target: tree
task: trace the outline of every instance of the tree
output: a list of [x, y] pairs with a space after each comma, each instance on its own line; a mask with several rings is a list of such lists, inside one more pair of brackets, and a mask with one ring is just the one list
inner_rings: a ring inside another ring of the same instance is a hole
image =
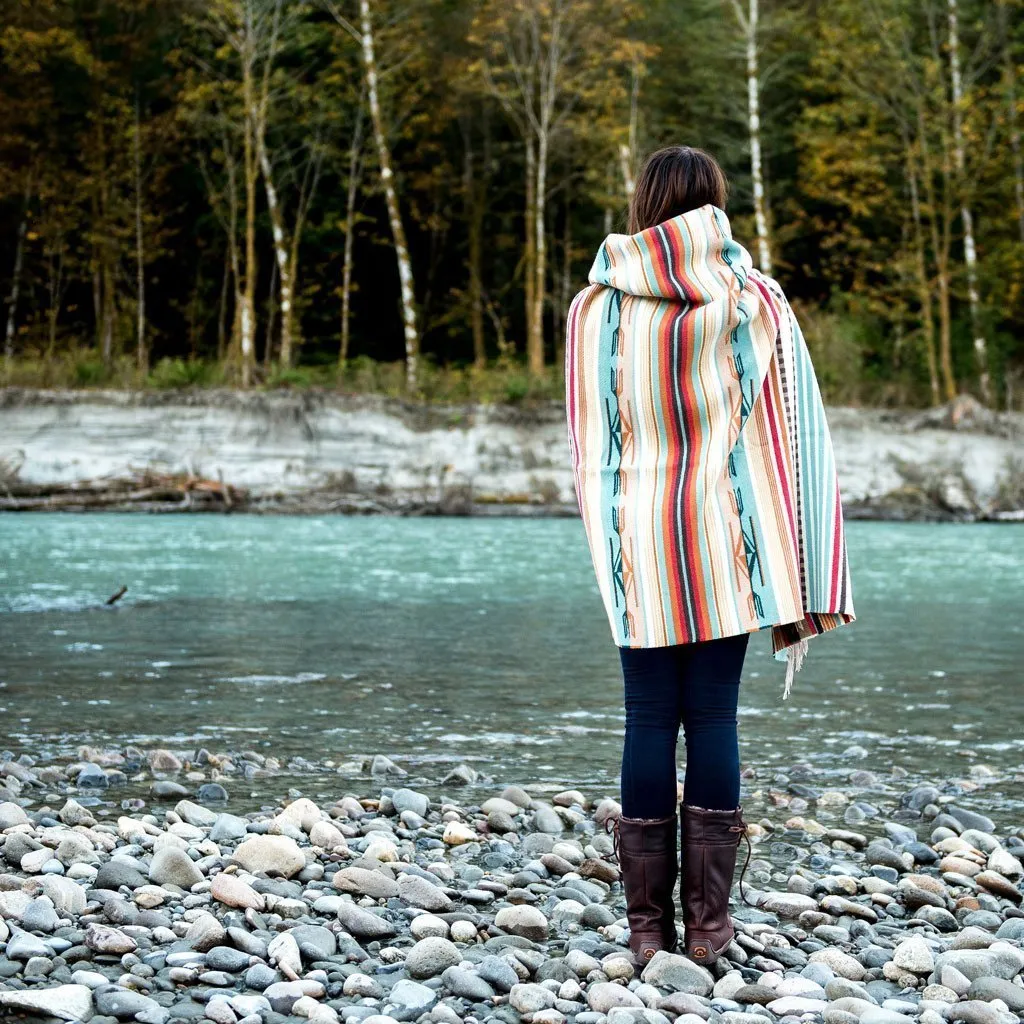
[[622, 0], [598, 5], [594, 0], [491, 0], [481, 5], [473, 22], [472, 37], [482, 51], [479, 66], [484, 81], [517, 131], [523, 144], [525, 173], [524, 249], [528, 368], [534, 375], [544, 371], [544, 311], [547, 292], [547, 256], [546, 223], [550, 163], [554, 152], [566, 136], [570, 117], [576, 110], [594, 106], [603, 86], [634, 58], [628, 35], [620, 32], [633, 8]]
[[747, 0], [746, 10], [739, 0], [731, 0], [732, 11], [743, 35], [745, 47], [747, 96], [747, 124], [755, 222], [757, 231], [758, 265], [767, 275], [772, 273], [771, 251], [761, 152], [761, 137], [759, 47], [759, 0]]
[[367, 100], [377, 159], [381, 186], [384, 193], [397, 264], [401, 293], [401, 305], [405, 345], [406, 389], [412, 393], [417, 389], [420, 339], [416, 313], [414, 278], [394, 174], [388, 123], [381, 103], [380, 90], [380, 76], [373, 18], [370, 0], [359, 0], [359, 24], [357, 29], [344, 18], [337, 6], [328, 0], [329, 7], [337, 22], [348, 30], [360, 43]]
[[958, 0], [948, 0], [948, 50], [949, 54], [954, 158], [961, 198], [960, 213], [963, 230], [964, 257], [966, 268], [968, 297], [973, 335], [973, 346], [978, 366], [979, 382], [982, 399], [987, 405], [992, 399], [986, 340], [981, 325], [976, 248], [972, 208], [967, 198], [966, 161], [963, 119], [965, 109], [969, 109], [970, 97], [965, 93], [961, 71]]

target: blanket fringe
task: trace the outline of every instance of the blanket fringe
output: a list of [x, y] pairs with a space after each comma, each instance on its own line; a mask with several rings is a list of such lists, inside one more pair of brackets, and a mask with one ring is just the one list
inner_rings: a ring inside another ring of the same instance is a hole
[[803, 639], [786, 650], [787, 664], [783, 700], [787, 700], [790, 695], [794, 681], [795, 673], [801, 670], [807, 652], [808, 644], [807, 640]]

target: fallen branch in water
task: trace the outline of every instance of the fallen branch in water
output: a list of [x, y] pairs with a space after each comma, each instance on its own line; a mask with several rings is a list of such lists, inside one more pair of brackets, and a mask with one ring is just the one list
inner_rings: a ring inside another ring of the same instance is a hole
[[124, 595], [128, 589], [126, 585], [122, 585], [116, 592], [109, 597], [105, 603], [108, 606], [112, 606], [118, 602]]
[[119, 507], [168, 510], [183, 510], [195, 508], [226, 511], [247, 504], [248, 492], [219, 480], [208, 479], [189, 474], [163, 474], [146, 471], [128, 477], [97, 479], [68, 484], [58, 483], [44, 485], [10, 481], [3, 489], [6, 493], [0, 499], [0, 510], [13, 511], [58, 510], [82, 510]]

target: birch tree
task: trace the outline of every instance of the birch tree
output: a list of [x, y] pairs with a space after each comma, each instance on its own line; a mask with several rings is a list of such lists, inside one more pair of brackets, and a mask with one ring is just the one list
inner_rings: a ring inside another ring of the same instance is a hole
[[992, 403], [992, 392], [988, 361], [987, 345], [981, 322], [976, 249], [972, 209], [967, 197], [966, 164], [963, 118], [966, 102], [961, 71], [959, 29], [958, 0], [948, 0], [948, 43], [951, 89], [954, 157], [961, 193], [960, 215], [963, 229], [963, 240], [969, 308], [973, 335], [973, 346], [979, 374], [979, 384], [982, 400], [987, 406]]
[[744, 38], [746, 69], [747, 103], [747, 126], [755, 224], [757, 242], [758, 266], [766, 274], [772, 274], [771, 244], [762, 158], [760, 102], [759, 35], [759, 0], [746, 0], [746, 10], [740, 0], [731, 0], [732, 10]]
[[333, 0], [324, 1], [337, 22], [356, 39], [360, 47], [367, 102], [382, 191], [384, 196], [399, 276], [406, 370], [406, 389], [412, 394], [418, 387], [420, 340], [415, 297], [414, 276], [396, 184], [391, 149], [389, 128], [380, 97], [380, 67], [378, 61], [373, 9], [370, 0], [359, 0], [358, 27], [347, 20]]
[[237, 186], [241, 192], [242, 240], [232, 258], [238, 262], [235, 269], [238, 358], [241, 387], [252, 384], [256, 359], [257, 211], [270, 85], [269, 77], [278, 43], [281, 0], [211, 0], [199, 25], [214, 46], [213, 53], [191, 54], [194, 71], [185, 95], [193, 120], [202, 128], [215, 127], [206, 138], [226, 143], [216, 150], [220, 159], [231, 162], [229, 176], [232, 191], [236, 186], [233, 153], [235, 139], [240, 151]]
[[526, 306], [526, 352], [528, 369], [533, 376], [544, 372], [544, 313], [547, 296], [547, 213], [550, 161], [567, 133], [568, 121], [576, 109], [596, 103], [601, 89], [630, 58], [629, 39], [623, 28], [632, 6], [618, 1], [598, 5], [594, 0], [491, 0], [478, 10], [470, 35], [482, 52], [479, 67], [485, 84], [515, 128], [523, 144], [525, 172], [524, 263]]

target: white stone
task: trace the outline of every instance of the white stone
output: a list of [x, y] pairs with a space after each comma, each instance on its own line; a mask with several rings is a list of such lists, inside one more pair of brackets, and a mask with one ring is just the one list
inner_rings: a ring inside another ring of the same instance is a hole
[[87, 1020], [93, 1013], [92, 990], [84, 985], [67, 984], [48, 988], [37, 988], [0, 992], [0, 1007], [35, 1012], [66, 1020]]
[[931, 948], [923, 937], [919, 935], [915, 935], [906, 939], [896, 947], [893, 956], [893, 962], [902, 969], [917, 974], [928, 974], [933, 970], [935, 961]]
[[294, 840], [285, 836], [257, 835], [245, 841], [234, 850], [233, 859], [246, 870], [255, 874], [274, 872], [290, 879], [305, 867], [305, 856]]

